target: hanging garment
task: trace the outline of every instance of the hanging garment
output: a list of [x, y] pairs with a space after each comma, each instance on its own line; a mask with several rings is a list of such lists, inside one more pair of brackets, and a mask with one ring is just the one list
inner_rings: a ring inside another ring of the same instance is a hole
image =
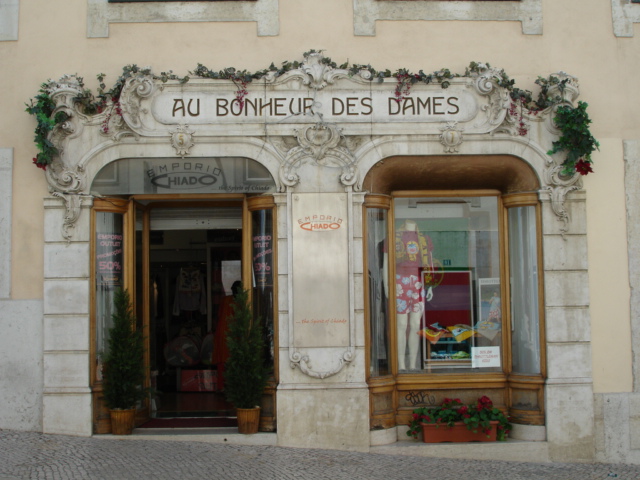
[[181, 311], [198, 311], [203, 314], [206, 314], [206, 298], [204, 284], [200, 271], [196, 269], [182, 268], [181, 269], [176, 281], [176, 289], [174, 301], [173, 312], [173, 316], [179, 316]]

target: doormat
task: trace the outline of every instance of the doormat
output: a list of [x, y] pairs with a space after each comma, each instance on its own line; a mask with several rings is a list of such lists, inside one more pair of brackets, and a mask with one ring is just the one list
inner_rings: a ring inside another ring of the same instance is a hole
[[169, 410], [165, 411], [160, 411], [156, 412], [156, 418], [214, 418], [235, 417], [235, 412], [232, 408], [228, 410], [198, 411], [197, 410], [189, 411], [173, 411]]
[[205, 428], [228, 427], [237, 427], [237, 418], [223, 418], [225, 417], [214, 418], [208, 417], [210, 418], [154, 418], [136, 428], [163, 428], [167, 429], [176, 428]]

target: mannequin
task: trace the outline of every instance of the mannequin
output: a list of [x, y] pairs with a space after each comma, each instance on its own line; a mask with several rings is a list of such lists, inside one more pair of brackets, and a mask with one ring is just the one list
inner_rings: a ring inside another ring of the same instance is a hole
[[[419, 232], [415, 221], [406, 220], [401, 228], [396, 233], [395, 243], [396, 247], [396, 310], [398, 353], [398, 371], [420, 369], [419, 365], [415, 365], [420, 342], [419, 332], [424, 309], [424, 300], [430, 301], [433, 297], [433, 290], [431, 285], [425, 293], [420, 272], [422, 268], [433, 269], [432, 251], [433, 247], [429, 238]], [[410, 365], [405, 365], [408, 357]]]

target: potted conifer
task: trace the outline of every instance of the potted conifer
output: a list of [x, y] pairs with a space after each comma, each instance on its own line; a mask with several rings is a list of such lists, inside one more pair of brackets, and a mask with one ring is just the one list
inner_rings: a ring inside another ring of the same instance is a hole
[[104, 355], [103, 372], [103, 394], [106, 405], [110, 410], [112, 429], [112, 434], [131, 434], [134, 424], [137, 403], [145, 398], [147, 391], [143, 388], [144, 374], [144, 366], [143, 359], [144, 349], [142, 333], [136, 329], [136, 320], [128, 291], [124, 290], [116, 290], [114, 297], [114, 312], [112, 316], [113, 325], [109, 330], [107, 349]]
[[258, 432], [261, 399], [267, 382], [268, 372], [264, 362], [264, 343], [262, 325], [259, 319], [254, 319], [248, 301], [248, 291], [242, 287], [235, 296], [233, 303], [233, 315], [229, 318], [226, 339], [229, 352], [229, 356], [225, 365], [225, 378], [224, 389], [225, 397], [237, 408], [238, 428], [240, 433], [250, 434]]

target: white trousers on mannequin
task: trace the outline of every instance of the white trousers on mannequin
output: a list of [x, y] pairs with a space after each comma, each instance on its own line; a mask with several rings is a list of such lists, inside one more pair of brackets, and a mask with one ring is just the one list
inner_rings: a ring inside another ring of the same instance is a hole
[[414, 312], [407, 314], [397, 314], [397, 332], [398, 354], [398, 370], [406, 370], [407, 368], [405, 361], [407, 354], [409, 359], [408, 369], [420, 369], [415, 364], [420, 342], [420, 338], [418, 334], [422, 314], [418, 312]]

